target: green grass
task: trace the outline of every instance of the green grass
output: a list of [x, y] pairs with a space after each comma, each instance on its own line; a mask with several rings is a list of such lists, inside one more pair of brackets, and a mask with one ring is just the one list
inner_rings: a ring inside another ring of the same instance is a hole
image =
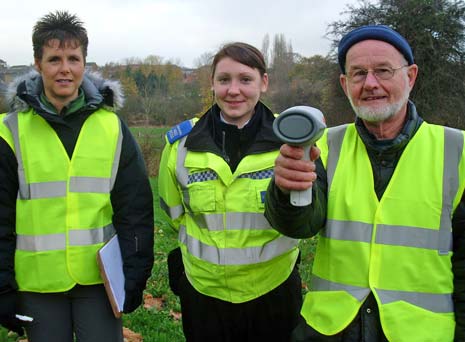
[[158, 174], [159, 165], [161, 153], [165, 143], [164, 135], [169, 128], [163, 127], [131, 127], [131, 131], [134, 136], [138, 142], [147, 168], [148, 174], [153, 177], [157, 176]]
[[124, 315], [124, 326], [135, 332], [142, 334], [144, 338], [144, 342], [170, 342], [183, 341], [182, 324], [180, 320], [175, 320], [170, 314], [170, 312], [181, 312], [178, 298], [171, 292], [168, 282], [167, 257], [168, 253], [177, 246], [177, 234], [166, 222], [159, 206], [158, 195], [158, 187], [156, 178], [152, 178], [151, 182], [154, 195], [155, 225], [155, 243], [154, 247], [155, 259], [152, 275], [147, 284], [146, 293], [150, 294], [155, 298], [163, 298], [163, 305], [161, 309], [152, 308], [148, 310], [142, 307], [138, 308], [135, 312], [128, 315]]
[[[173, 318], [172, 312], [178, 313], [181, 311], [178, 298], [171, 292], [168, 282], [167, 259], [168, 253], [177, 246], [177, 234], [168, 224], [159, 206], [157, 178], [151, 176], [151, 181], [154, 197], [155, 225], [155, 243], [154, 247], [155, 259], [152, 275], [148, 281], [145, 293], [151, 295], [155, 298], [161, 298], [163, 304], [160, 309], [154, 308], [147, 309], [142, 306], [132, 313], [123, 316], [124, 326], [137, 333], [142, 334], [144, 342], [173, 342], [184, 341], [181, 321]], [[130, 128], [141, 146], [141, 148], [145, 154], [150, 153], [151, 160], [159, 161], [159, 154], [164, 143], [163, 136], [167, 129], [154, 127]], [[316, 239], [301, 240], [301, 259], [300, 272], [302, 277], [303, 293], [307, 291], [309, 284], [311, 269], [315, 247]], [[19, 340], [16, 336], [7, 336], [6, 330], [0, 327], [0, 342], [14, 342]], [[156, 166], [149, 165], [158, 169], [158, 165], [155, 161]], [[150, 175], [154, 173], [149, 170]]]
[[0, 327], [0, 342], [12, 342], [17, 340], [16, 337], [11, 336], [10, 338], [8, 335], [8, 334], [7, 330], [2, 327]]

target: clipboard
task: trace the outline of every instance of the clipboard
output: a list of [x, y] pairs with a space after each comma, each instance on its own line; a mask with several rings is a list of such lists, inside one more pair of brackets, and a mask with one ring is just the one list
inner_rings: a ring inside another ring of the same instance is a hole
[[97, 261], [101, 276], [104, 282], [104, 286], [112, 308], [115, 317], [120, 318], [122, 314], [125, 300], [125, 293], [124, 286], [125, 282], [121, 252], [117, 235], [114, 235], [104, 246], [100, 248], [97, 254]]

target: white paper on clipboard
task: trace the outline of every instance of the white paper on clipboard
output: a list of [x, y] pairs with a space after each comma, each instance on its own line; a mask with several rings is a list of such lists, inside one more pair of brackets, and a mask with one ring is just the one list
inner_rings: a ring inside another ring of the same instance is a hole
[[124, 286], [125, 282], [123, 270], [123, 266], [121, 253], [117, 235], [114, 235], [98, 252], [98, 261], [101, 275], [104, 281], [105, 288], [114, 312], [115, 317], [120, 318], [123, 310], [125, 298], [125, 293]]

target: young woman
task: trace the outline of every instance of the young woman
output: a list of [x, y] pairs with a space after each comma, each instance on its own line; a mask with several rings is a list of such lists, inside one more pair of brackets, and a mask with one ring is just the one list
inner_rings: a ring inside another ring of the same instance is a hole
[[268, 77], [263, 56], [255, 47], [238, 42], [224, 46], [215, 56], [212, 65], [211, 83], [216, 103], [198, 120], [189, 120], [178, 125], [167, 133], [167, 143], [163, 152], [159, 176], [159, 186], [161, 205], [169, 216], [171, 224], [179, 231], [179, 248], [169, 255], [170, 283], [174, 292], [180, 296], [183, 319], [183, 328], [187, 341], [286, 341], [297, 322], [301, 305], [301, 280], [296, 267], [299, 254], [298, 241], [281, 235], [271, 227], [263, 215], [265, 193], [273, 172], [274, 162], [281, 144], [273, 132], [272, 125], [275, 116], [259, 99], [267, 89]]

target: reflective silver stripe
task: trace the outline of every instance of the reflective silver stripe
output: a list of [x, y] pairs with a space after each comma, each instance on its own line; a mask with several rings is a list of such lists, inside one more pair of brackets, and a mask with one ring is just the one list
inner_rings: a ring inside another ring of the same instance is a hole
[[[430, 249], [438, 249], [439, 245], [439, 231], [430, 229], [379, 224], [377, 227], [375, 242], [380, 244]], [[372, 236], [372, 225], [360, 222], [332, 220], [327, 220], [326, 227], [320, 233], [323, 237], [339, 240], [354, 241], [370, 243]], [[447, 251], [451, 251], [453, 245], [449, 244]]]
[[451, 220], [453, 208], [453, 202], [458, 189], [458, 178], [459, 180], [458, 169], [463, 150], [463, 133], [458, 130], [446, 127], [444, 127], [444, 159], [443, 182], [443, 196], [442, 201], [443, 205], [441, 214], [438, 252], [441, 256], [447, 254], [451, 250], [452, 240], [452, 233]]
[[[191, 215], [198, 227], [207, 229], [210, 231], [221, 231], [225, 229], [232, 230], [259, 230], [272, 229], [269, 223], [262, 213], [238, 212], [229, 212], [231, 213], [219, 214], [207, 214]], [[223, 223], [226, 219], [226, 228]]]
[[350, 221], [343, 221], [328, 219], [325, 227], [320, 233], [323, 237], [339, 240], [343, 240], [365, 242], [369, 243], [372, 239], [372, 225], [366, 223]]
[[[34, 235], [28, 235], [18, 234], [16, 240], [16, 249], [19, 250], [33, 252], [37, 252], [53, 250], [62, 250], [66, 249], [66, 236], [65, 232], [60, 234]], [[69, 246], [77, 246], [90, 245], [107, 242], [115, 233], [115, 230], [112, 224], [111, 224], [102, 228], [81, 230], [69, 230]]]
[[328, 135], [327, 139], [328, 145], [328, 157], [326, 165], [327, 174], [328, 194], [330, 189], [334, 175], [335, 171], [339, 158], [343, 140], [348, 124], [338, 126], [328, 129]]
[[362, 302], [371, 292], [370, 288], [356, 286], [343, 284], [330, 281], [319, 277], [315, 275], [312, 275], [311, 280], [311, 287], [312, 291], [346, 291], [360, 302]]
[[25, 175], [24, 166], [22, 159], [18, 130], [18, 112], [10, 112], [4, 119], [4, 124], [8, 127], [12, 134], [15, 148], [15, 152], [18, 165], [18, 171], [19, 191], [18, 195], [20, 199], [30, 199], [30, 189], [27, 184]]
[[428, 293], [410, 292], [402, 291], [384, 290], [376, 289], [382, 304], [386, 304], [397, 301], [404, 301], [427, 310], [438, 313], [450, 313], [454, 312], [454, 306], [452, 298], [452, 294], [440, 294]]
[[38, 252], [54, 250], [64, 250], [66, 247], [66, 236], [63, 232], [62, 234], [35, 235], [28, 235], [18, 234], [16, 238], [16, 249], [18, 250], [32, 252]]
[[[452, 294], [439, 294], [401, 291], [376, 289], [382, 304], [386, 304], [397, 301], [404, 301], [433, 312], [442, 313], [449, 313], [454, 311], [452, 296]], [[355, 286], [333, 282], [313, 275], [311, 279], [311, 287], [312, 291], [346, 291], [359, 301], [363, 301], [371, 291], [370, 288]]]
[[184, 166], [184, 162], [187, 155], [187, 148], [184, 146], [187, 138], [187, 136], [181, 139], [178, 145], [177, 153], [176, 168], [176, 175], [178, 182], [180, 185], [182, 189], [187, 189], [188, 181], [188, 171]]
[[69, 190], [70, 192], [85, 193], [110, 193], [111, 189], [111, 178], [85, 177], [78, 177], [72, 176], [74, 177], [70, 177]]
[[207, 229], [210, 231], [220, 231], [224, 230], [223, 218], [223, 214], [190, 214], [190, 217], [194, 220], [196, 225], [200, 228], [203, 229]]
[[176, 219], [182, 215], [184, 214], [184, 209], [182, 205], [180, 205], [172, 207], [168, 206], [164, 200], [160, 197], [160, 206], [163, 211], [172, 219]]
[[36, 199], [45, 198], [62, 197], [66, 197], [66, 187], [67, 185], [65, 181], [57, 182], [48, 182], [36, 183], [24, 184], [24, 188], [28, 189], [27, 191], [29, 195], [27, 198], [19, 197], [22, 199]]
[[263, 213], [239, 212], [227, 212], [226, 215], [226, 224], [228, 229], [253, 229], [257, 230], [272, 229], [269, 223], [265, 217]]
[[203, 243], [197, 239], [187, 234], [185, 226], [180, 225], [179, 241], [187, 247], [189, 253], [194, 256], [210, 263], [220, 265], [245, 265], [263, 262], [270, 260], [294, 248], [298, 245], [299, 240], [293, 239], [283, 236], [280, 237], [270, 242], [263, 246], [243, 248], [226, 248], [222, 249], [212, 246]]
[[190, 205], [190, 199], [188, 190], [187, 186], [189, 183], [189, 176], [187, 168], [184, 167], [184, 162], [187, 155], [187, 148], [184, 146], [187, 138], [185, 135], [179, 142], [177, 151], [176, 170], [176, 177], [179, 184], [182, 190], [183, 201], [188, 211], [192, 211]]
[[120, 160], [121, 154], [123, 135], [122, 136], [121, 122], [119, 118], [118, 119], [118, 137], [117, 142], [114, 159], [113, 160], [110, 183], [110, 191], [113, 190], [114, 185], [116, 178]]
[[110, 239], [115, 233], [114, 225], [110, 224], [104, 227], [93, 229], [88, 229], [70, 230], [68, 234], [69, 236], [69, 246], [80, 246], [91, 245], [100, 243], [104, 243], [110, 240]]
[[[437, 250], [439, 247], [439, 241], [440, 232], [437, 230], [421, 228], [389, 225], [381, 225], [377, 225], [376, 243], [380, 244], [411, 247]], [[451, 240], [449, 240], [450, 244], [447, 248], [447, 252], [452, 250]]]

